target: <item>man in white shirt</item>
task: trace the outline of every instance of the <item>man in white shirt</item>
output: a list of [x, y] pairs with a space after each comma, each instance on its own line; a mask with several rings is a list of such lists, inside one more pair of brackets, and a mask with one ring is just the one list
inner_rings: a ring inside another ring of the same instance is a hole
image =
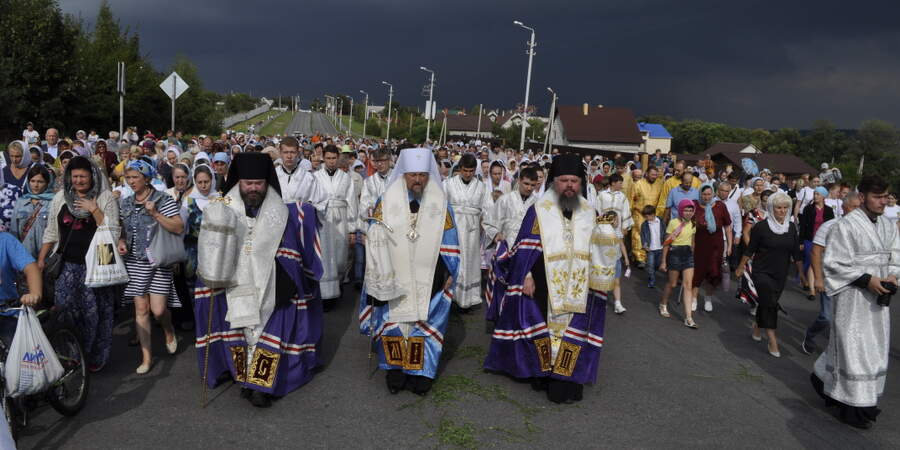
[[515, 243], [522, 221], [527, 210], [538, 198], [534, 193], [538, 182], [537, 169], [530, 167], [521, 170], [516, 190], [503, 195], [495, 202], [493, 214], [485, 218], [484, 224], [485, 232], [488, 238], [495, 242], [506, 241], [509, 249]]
[[803, 187], [797, 192], [796, 197], [794, 211], [794, 220], [797, 224], [798, 217], [805, 207], [811, 203], [814, 199], [814, 189], [820, 185], [820, 177], [813, 177], [810, 181], [809, 185]]
[[844, 214], [842, 205], [843, 203], [840, 192], [841, 192], [841, 186], [839, 183], [835, 183], [828, 186], [828, 196], [825, 200], [826, 205], [832, 208], [835, 218], [840, 218]]
[[53, 128], [48, 128], [45, 133], [45, 138], [46, 142], [42, 146], [44, 154], [50, 154], [54, 159], [58, 157], [58, 153], [59, 133], [57, 129]]
[[38, 132], [34, 130], [34, 126], [32, 122], [28, 122], [26, 125], [26, 128], [23, 132], [22, 137], [24, 141], [30, 145], [39, 143], [40, 136]]

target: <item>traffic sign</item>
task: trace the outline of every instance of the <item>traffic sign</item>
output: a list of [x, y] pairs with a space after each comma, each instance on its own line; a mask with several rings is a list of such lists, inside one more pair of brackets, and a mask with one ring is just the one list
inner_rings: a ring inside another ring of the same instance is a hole
[[173, 71], [159, 86], [173, 101], [186, 91], [190, 87], [177, 73]]

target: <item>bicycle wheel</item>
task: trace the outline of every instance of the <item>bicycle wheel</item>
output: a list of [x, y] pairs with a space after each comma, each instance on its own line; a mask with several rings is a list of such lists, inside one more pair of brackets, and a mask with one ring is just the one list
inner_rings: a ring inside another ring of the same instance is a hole
[[88, 373], [83, 351], [78, 335], [70, 328], [63, 326], [53, 331], [50, 337], [51, 344], [59, 359], [64, 369], [64, 376], [54, 384], [47, 393], [48, 401], [55, 410], [64, 416], [73, 416], [81, 410], [86, 402], [89, 386]]

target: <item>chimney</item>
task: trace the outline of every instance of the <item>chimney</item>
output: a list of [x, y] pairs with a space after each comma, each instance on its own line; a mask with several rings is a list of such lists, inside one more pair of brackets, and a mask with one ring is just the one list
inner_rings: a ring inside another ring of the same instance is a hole
[[589, 107], [588, 103], [584, 103], [583, 106], [583, 115], [586, 116], [588, 115], [589, 111]]

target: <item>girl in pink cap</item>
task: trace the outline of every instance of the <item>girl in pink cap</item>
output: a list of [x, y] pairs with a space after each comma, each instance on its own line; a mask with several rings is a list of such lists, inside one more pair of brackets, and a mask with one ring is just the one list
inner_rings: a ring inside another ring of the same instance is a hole
[[682, 279], [682, 286], [688, 286], [687, 290], [682, 288], [682, 299], [685, 317], [684, 325], [695, 330], [697, 326], [692, 317], [692, 303], [691, 286], [694, 269], [693, 247], [696, 228], [693, 219], [695, 208], [693, 201], [688, 199], [682, 199], [677, 206], [678, 217], [670, 221], [666, 230], [666, 237], [663, 243], [661, 271], [668, 272], [668, 281], [664, 289], [659, 308], [660, 315], [666, 318], [670, 317], [667, 307], [669, 297], [672, 291], [677, 285], [680, 275]]

